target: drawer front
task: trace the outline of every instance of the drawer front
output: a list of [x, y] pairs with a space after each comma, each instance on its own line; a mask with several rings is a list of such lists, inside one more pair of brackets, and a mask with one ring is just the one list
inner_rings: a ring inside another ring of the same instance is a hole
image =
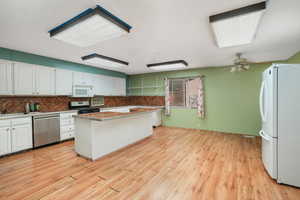
[[75, 125], [70, 125], [72, 126], [64, 126], [60, 128], [61, 133], [69, 132], [73, 132], [75, 127], [73, 126]]
[[61, 119], [60, 121], [60, 125], [62, 126], [73, 125], [74, 123], [74, 118], [69, 118], [65, 119]]
[[61, 133], [61, 139], [60, 137], [61, 141], [69, 139], [74, 138], [74, 132], [67, 132], [65, 133]]
[[10, 127], [11, 125], [11, 120], [0, 120], [0, 127]]
[[31, 117], [27, 117], [25, 118], [19, 118], [13, 119], [11, 120], [12, 126], [19, 125], [27, 124], [31, 124], [32, 122], [32, 121]]
[[60, 115], [60, 119], [72, 119], [74, 115], [77, 115], [77, 113], [61, 113]]

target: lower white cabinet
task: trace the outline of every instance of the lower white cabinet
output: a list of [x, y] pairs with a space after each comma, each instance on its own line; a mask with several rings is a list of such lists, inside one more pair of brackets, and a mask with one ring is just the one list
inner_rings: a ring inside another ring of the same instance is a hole
[[31, 117], [28, 117], [24, 118], [19, 118], [7, 120], [0, 120], [0, 156], [32, 148], [33, 147], [32, 136], [32, 126]]
[[12, 126], [11, 135], [11, 140], [12, 152], [16, 152], [32, 148], [33, 144], [32, 143], [32, 129], [30, 124], [23, 124], [25, 125], [20, 125]]
[[12, 152], [11, 147], [11, 136], [10, 127], [3, 127], [1, 128], [0, 129], [0, 156], [3, 155], [8, 154]]
[[78, 114], [76, 113], [78, 112], [72, 112], [70, 113], [61, 113], [60, 116], [60, 140], [62, 141], [74, 138], [75, 136], [75, 127], [74, 120], [73, 116]]

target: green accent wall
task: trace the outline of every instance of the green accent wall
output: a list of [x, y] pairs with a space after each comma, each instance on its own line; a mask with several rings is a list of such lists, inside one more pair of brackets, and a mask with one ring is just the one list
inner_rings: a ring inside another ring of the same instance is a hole
[[72, 62], [56, 59], [48, 57], [42, 56], [37, 55], [23, 52], [9, 49], [3, 48], [0, 47], [0, 59], [2, 59], [14, 61], [27, 63], [52, 67], [76, 71], [97, 74], [101, 74], [109, 76], [127, 78], [127, 75], [123, 73], [115, 71], [103, 69], [87, 65], [80, 64]]
[[287, 60], [287, 63], [294, 64], [299, 64], [300, 62], [300, 52], [297, 53], [293, 56]]
[[[134, 75], [129, 76], [128, 81], [128, 94], [135, 95], [151, 96], [160, 95], [164, 95], [160, 88], [152, 88], [147, 86], [162, 85], [164, 77], [180, 77], [200, 75], [205, 75], [204, 81], [206, 118], [202, 119], [198, 118], [196, 109], [171, 109], [171, 116], [163, 116], [163, 125], [173, 127], [191, 128], [242, 134], [258, 135], [258, 132], [261, 128], [261, 122], [259, 110], [259, 94], [261, 82], [261, 73], [272, 64], [271, 63], [253, 64], [249, 71], [231, 73], [229, 67], [222, 67], [202, 68], [180, 71]], [[282, 62], [289, 63], [300, 63], [300, 52], [290, 59]]]

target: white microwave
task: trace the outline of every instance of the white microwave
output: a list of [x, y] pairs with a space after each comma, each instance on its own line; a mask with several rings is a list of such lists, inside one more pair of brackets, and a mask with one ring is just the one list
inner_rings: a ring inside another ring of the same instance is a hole
[[73, 88], [73, 95], [71, 96], [76, 97], [92, 97], [94, 96], [93, 87], [94, 86], [86, 86], [78, 85], [74, 85]]

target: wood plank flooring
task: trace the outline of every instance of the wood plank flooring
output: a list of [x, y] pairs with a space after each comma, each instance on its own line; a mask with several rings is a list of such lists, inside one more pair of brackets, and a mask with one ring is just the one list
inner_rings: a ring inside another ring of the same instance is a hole
[[0, 159], [0, 199], [10, 200], [14, 199], [31, 200], [65, 200], [74, 199], [83, 200], [87, 199], [126, 200], [225, 200], [248, 200], [252, 199], [267, 200], [300, 200], [300, 189], [288, 186], [276, 184], [266, 173], [263, 167], [260, 156], [260, 138], [253, 139], [245, 138], [239, 135], [174, 128], [161, 127], [156, 129], [154, 136], [134, 145], [109, 155], [95, 162], [89, 161], [75, 155], [73, 141], [70, 141], [47, 147], [6, 157]]

